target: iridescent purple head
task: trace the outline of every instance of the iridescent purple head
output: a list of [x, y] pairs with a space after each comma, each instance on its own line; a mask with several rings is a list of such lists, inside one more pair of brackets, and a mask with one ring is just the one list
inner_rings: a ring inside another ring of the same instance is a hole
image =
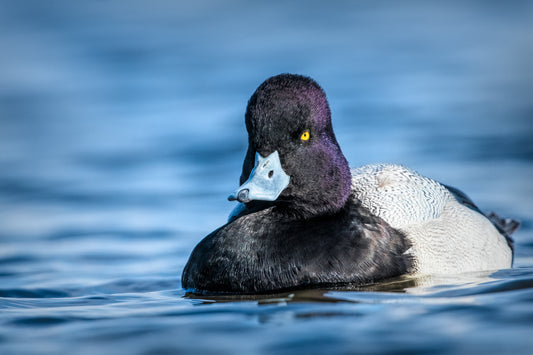
[[290, 178], [289, 183], [273, 203], [290, 210], [296, 215], [309, 217], [335, 213], [343, 207], [350, 193], [351, 185], [351, 177], [348, 164], [339, 147], [332, 128], [330, 109], [324, 92], [314, 80], [304, 76], [288, 74], [281, 74], [268, 79], [259, 86], [248, 102], [245, 118], [249, 139], [249, 145], [241, 177], [241, 185], [248, 179], [256, 161], [256, 152], [264, 158], [277, 151], [283, 170]]

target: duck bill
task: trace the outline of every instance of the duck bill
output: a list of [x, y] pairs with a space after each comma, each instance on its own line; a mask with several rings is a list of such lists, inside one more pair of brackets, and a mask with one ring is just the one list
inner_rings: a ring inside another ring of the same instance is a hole
[[255, 164], [247, 181], [227, 198], [231, 201], [237, 200], [242, 203], [246, 203], [254, 200], [271, 201], [275, 201], [286, 187], [289, 185], [290, 178], [284, 171], [281, 165], [278, 152], [276, 151], [264, 158], [257, 152], [255, 156]]

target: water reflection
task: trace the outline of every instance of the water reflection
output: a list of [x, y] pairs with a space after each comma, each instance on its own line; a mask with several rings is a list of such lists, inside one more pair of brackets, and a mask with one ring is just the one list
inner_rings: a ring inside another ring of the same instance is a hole
[[498, 276], [503, 274], [509, 276], [504, 272], [485, 271], [451, 275], [405, 275], [365, 285], [340, 285], [288, 291], [284, 292], [264, 294], [246, 295], [212, 294], [197, 294], [193, 292], [186, 292], [184, 298], [195, 300], [201, 300], [203, 304], [240, 302], [245, 301], [253, 301], [260, 305], [287, 303], [314, 302], [324, 302], [329, 303], [346, 302], [361, 303], [361, 293], [372, 293], [371, 297], [386, 298], [398, 298], [399, 294], [436, 297], [460, 297], [470, 295], [473, 289], [478, 290], [482, 289], [489, 293], [516, 290], [532, 287], [532, 280], [528, 277], [524, 280], [504, 281]]

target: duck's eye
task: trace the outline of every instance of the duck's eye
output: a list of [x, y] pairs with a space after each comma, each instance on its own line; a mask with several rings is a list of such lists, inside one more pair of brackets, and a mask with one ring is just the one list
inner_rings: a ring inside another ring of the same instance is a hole
[[300, 137], [301, 140], [304, 141], [308, 141], [310, 137], [310, 134], [308, 130], [304, 131]]

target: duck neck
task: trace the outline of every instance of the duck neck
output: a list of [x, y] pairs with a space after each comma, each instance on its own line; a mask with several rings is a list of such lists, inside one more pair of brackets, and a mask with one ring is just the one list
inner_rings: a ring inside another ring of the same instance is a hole
[[301, 219], [307, 219], [317, 217], [334, 215], [340, 212], [346, 204], [349, 198], [351, 191], [351, 174], [347, 163], [343, 157], [343, 164], [334, 164], [335, 168], [330, 170], [323, 176], [318, 177], [315, 183], [304, 187], [295, 186], [297, 193], [293, 194], [289, 193], [287, 199], [282, 199], [278, 205], [283, 212], [296, 218]]

